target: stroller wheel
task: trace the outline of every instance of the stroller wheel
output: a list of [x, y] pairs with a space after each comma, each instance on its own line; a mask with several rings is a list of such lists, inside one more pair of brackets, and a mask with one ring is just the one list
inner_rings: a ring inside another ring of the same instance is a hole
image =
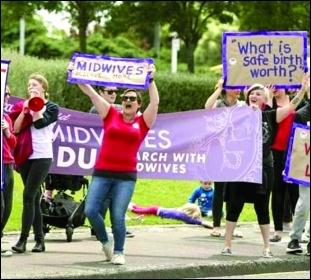
[[67, 242], [71, 242], [72, 241], [73, 229], [72, 227], [68, 227], [66, 228]]

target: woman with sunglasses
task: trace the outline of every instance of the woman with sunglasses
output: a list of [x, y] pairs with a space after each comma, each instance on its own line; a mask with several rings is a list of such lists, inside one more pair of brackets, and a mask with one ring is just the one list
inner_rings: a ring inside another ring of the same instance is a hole
[[[116, 99], [118, 92], [118, 91], [117, 87], [111, 87], [108, 86], [104, 87], [98, 87], [98, 94], [102, 97], [119, 111], [122, 111], [122, 106], [119, 104], [115, 104]], [[110, 213], [111, 213], [111, 208], [112, 204], [111, 203], [112, 198], [108, 195], [108, 196], [105, 201], [102, 212], [103, 219], [105, 220], [106, 214], [108, 209], [110, 209]], [[89, 113], [95, 114], [99, 114], [95, 107], [94, 104], [90, 109]], [[126, 237], [132, 238], [135, 235], [127, 230], [126, 233]], [[93, 229], [92, 228], [91, 233], [92, 235], [96, 235]], [[112, 218], [111, 214], [110, 215], [110, 218], [112, 222]]]
[[[14, 167], [14, 158], [12, 153], [12, 149], [14, 149], [17, 143], [16, 136], [14, 135], [12, 122], [9, 116], [4, 112], [1, 125], [2, 129], [3, 137], [3, 165], [4, 183], [1, 187], [1, 237], [2, 239], [4, 229], [10, 216], [12, 209], [13, 199], [14, 179], [14, 175], [13, 171]], [[4, 106], [7, 105], [10, 98], [10, 90], [8, 86], [6, 86], [6, 89], [4, 101]], [[13, 253], [9, 250], [1, 250], [1, 256], [11, 256]]]
[[[141, 114], [137, 114], [142, 104], [141, 94], [134, 89], [129, 89], [125, 90], [122, 96], [122, 112], [120, 112], [95, 91], [92, 86], [85, 84], [77, 84], [80, 88], [91, 100], [103, 122], [104, 135], [94, 169], [86, 200], [85, 211], [86, 216], [95, 232], [98, 239], [102, 244], [102, 249], [107, 260], [116, 265], [125, 265], [124, 248], [126, 232], [125, 219], [127, 208], [131, 200], [134, 190], [137, 177], [137, 153], [149, 130], [153, 125], [156, 120], [159, 103], [159, 97], [157, 88], [153, 78], [155, 70], [154, 65], [150, 65], [149, 70], [150, 83], [149, 84], [149, 93], [150, 101], [145, 111]], [[112, 199], [112, 224], [113, 236], [108, 236], [103, 218], [101, 214], [103, 203], [110, 191]], [[69, 66], [69, 71], [73, 68]]]
[[[98, 89], [98, 94], [104, 98], [107, 102], [111, 104], [120, 111], [122, 110], [122, 106], [119, 104], [115, 104], [116, 98], [118, 93], [118, 89], [115, 87], [107, 87], [109, 86], [101, 88], [100, 86]], [[90, 110], [89, 113], [98, 114], [98, 113], [94, 105], [93, 105]]]

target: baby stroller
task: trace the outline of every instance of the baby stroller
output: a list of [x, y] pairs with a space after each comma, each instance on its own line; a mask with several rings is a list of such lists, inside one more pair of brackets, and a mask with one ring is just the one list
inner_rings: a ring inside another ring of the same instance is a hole
[[[43, 230], [44, 234], [48, 233], [52, 227], [65, 228], [66, 230], [67, 242], [71, 242], [74, 228], [84, 225], [86, 218], [84, 212], [86, 195], [85, 194], [85, 188], [88, 188], [89, 181], [84, 176], [76, 175], [48, 174], [43, 184], [43, 195], [45, 189], [51, 190], [52, 189], [58, 191], [49, 202], [42, 194], [40, 207], [41, 207], [43, 218]], [[72, 194], [82, 189], [83, 191], [83, 198], [78, 202], [74, 200], [74, 197], [65, 193], [66, 190], [70, 190]]]

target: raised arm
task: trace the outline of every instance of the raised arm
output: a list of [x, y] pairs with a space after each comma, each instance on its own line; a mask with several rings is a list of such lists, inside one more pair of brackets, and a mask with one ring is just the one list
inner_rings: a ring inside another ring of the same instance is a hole
[[268, 88], [269, 94], [266, 98], [268, 98], [265, 101], [266, 105], [268, 105], [271, 109], [273, 106], [273, 93], [275, 89], [274, 85], [273, 84], [270, 84], [266, 85], [267, 90]]
[[216, 102], [219, 97], [221, 92], [223, 88], [224, 79], [222, 77], [217, 83], [216, 87], [217, 87], [216, 89], [213, 93], [207, 100], [205, 104], [205, 109], [214, 108], [216, 107]]
[[96, 109], [101, 119], [105, 119], [109, 111], [111, 104], [109, 103], [102, 97], [97, 93], [91, 85], [87, 84], [78, 84], [79, 87], [83, 92], [85, 94], [89, 97], [92, 103]]
[[152, 127], [156, 119], [158, 111], [159, 103], [159, 96], [158, 92], [157, 87], [154, 80], [153, 81], [155, 70], [155, 68], [153, 64], [149, 66], [150, 75], [149, 92], [150, 101], [148, 105], [143, 114], [143, 116], [144, 120], [149, 129], [150, 128]]
[[[107, 115], [109, 111], [111, 105], [102, 97], [97, 93], [91, 85], [87, 84], [78, 84], [78, 86], [82, 91], [85, 94], [89, 97], [92, 103], [96, 109], [101, 119], [104, 119]], [[74, 63], [72, 62], [70, 62], [67, 68], [67, 71], [71, 71], [74, 70]]]
[[291, 112], [296, 109], [299, 104], [303, 98], [305, 93], [306, 91], [307, 93], [308, 86], [310, 82], [310, 78], [306, 72], [303, 76], [301, 86], [301, 88], [297, 94], [291, 101], [291, 102], [286, 105], [282, 107], [277, 109], [276, 121], [279, 123], [280, 122], [287, 117], [290, 113]]

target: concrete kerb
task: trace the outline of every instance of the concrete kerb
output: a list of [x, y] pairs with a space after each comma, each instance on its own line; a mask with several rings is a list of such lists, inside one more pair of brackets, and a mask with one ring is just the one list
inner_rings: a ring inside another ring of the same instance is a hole
[[[210, 237], [210, 231], [199, 227], [184, 225], [154, 226], [133, 226], [128, 229], [137, 235], [132, 239], [127, 239], [126, 252], [127, 265], [123, 266], [116, 266], [102, 262], [97, 252], [99, 245], [95, 238], [90, 236], [90, 228], [76, 228], [73, 237], [73, 244], [67, 243], [64, 229], [53, 230], [47, 237], [47, 251], [44, 255], [44, 261], [41, 254], [29, 254], [25, 256], [18, 255], [6, 260], [2, 257], [2, 267], [1, 278], [62, 279], [163, 279], [217, 277], [236, 275], [297, 271], [310, 270], [310, 257], [304, 256], [289, 255], [285, 253], [288, 237], [281, 242], [272, 244], [272, 251], [276, 257], [269, 259], [261, 258], [262, 243], [257, 223], [249, 223], [238, 226], [244, 232], [244, 239], [233, 239], [233, 250], [234, 256], [221, 256], [220, 251], [225, 239]], [[15, 271], [16, 267], [20, 262], [27, 270]], [[14, 242], [17, 237], [17, 233], [10, 233], [9, 239]], [[34, 243], [30, 239], [28, 243]], [[29, 244], [29, 250], [33, 244]]]
[[104, 269], [99, 269], [95, 272], [86, 270], [83, 273], [79, 272], [75, 273], [75, 272], [65, 274], [61, 272], [52, 274], [37, 275], [32, 277], [34, 279], [174, 279], [193, 278], [216, 277], [239, 275], [286, 272], [301, 271], [306, 271], [310, 270], [310, 260], [306, 256], [305, 258], [292, 258], [280, 260], [275, 259], [258, 261], [239, 261], [224, 263], [200, 265], [196, 264], [190, 264], [182, 266], [149, 266], [136, 268], [120, 267], [116, 267], [112, 270]]
[[[310, 260], [303, 258], [305, 259], [287, 260], [278, 261], [280, 260], [263, 261], [245, 262], [238, 261], [227, 264], [201, 265], [194, 264], [182, 266], [183, 267], [177, 266], [150, 267], [133, 269], [125, 268], [118, 268], [113, 271], [100, 271], [95, 274], [93, 273], [81, 275], [74, 275], [62, 277], [62, 279], [177, 279], [194, 278], [215, 277], [252, 274], [271, 273], [298, 271], [305, 271], [310, 270]], [[46, 279], [56, 279], [60, 276], [47, 277]]]

